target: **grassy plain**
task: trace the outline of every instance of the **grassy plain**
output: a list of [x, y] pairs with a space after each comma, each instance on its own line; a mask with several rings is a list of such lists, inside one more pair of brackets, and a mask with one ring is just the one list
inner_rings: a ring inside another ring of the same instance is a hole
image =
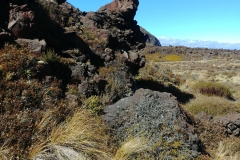
[[[166, 81], [162, 82], [161, 77], [168, 77], [163, 80], [166, 80], [173, 85], [183, 93], [188, 93], [192, 94], [194, 98], [181, 104], [184, 110], [197, 119], [197, 114], [203, 111], [213, 117], [224, 115], [231, 113], [240, 113], [240, 56], [232, 58], [222, 56], [213, 56], [209, 58], [205, 58], [201, 55], [193, 57], [181, 54], [170, 54], [168, 55], [159, 53], [146, 54], [147, 63], [146, 64], [146, 68], [141, 69], [139, 75], [143, 75], [151, 79], [158, 79], [159, 83], [166, 85]], [[204, 123], [201, 127], [199, 123], [196, 127], [198, 131], [199, 136], [202, 142], [205, 143], [205, 150], [210, 154], [207, 156], [201, 156], [197, 159], [213, 159], [220, 160], [227, 159], [238, 160], [240, 152], [237, 148], [240, 146], [240, 138], [227, 137], [221, 133], [220, 129], [213, 126], [209, 123]], [[155, 70], [154, 75], [149, 71]], [[175, 79], [177, 79], [179, 83], [174, 83]], [[162, 73], [159, 76], [158, 73]]]

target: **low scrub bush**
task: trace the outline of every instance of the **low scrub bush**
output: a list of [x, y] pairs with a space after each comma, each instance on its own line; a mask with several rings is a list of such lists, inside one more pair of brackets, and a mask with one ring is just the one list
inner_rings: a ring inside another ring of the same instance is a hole
[[0, 49], [0, 66], [1, 70], [0, 87], [0, 129], [1, 133], [0, 138], [0, 148], [0, 159], [7, 154], [10, 159], [27, 159], [29, 149], [33, 142], [36, 141], [37, 137], [43, 137], [51, 131], [50, 125], [45, 125], [45, 127], [41, 127], [43, 131], [39, 134], [37, 124], [41, 122], [41, 119], [45, 110], [51, 109], [54, 113], [55, 116], [59, 118], [56, 124], [65, 120], [65, 118], [72, 109], [69, 107], [68, 103], [62, 100], [61, 80], [56, 80], [46, 85], [37, 79], [34, 78], [37, 71], [38, 65], [37, 63], [38, 59], [32, 56], [31, 52], [24, 48], [20, 48], [10, 45], [5, 45], [4, 48]]
[[124, 62], [122, 62], [119, 60], [113, 64], [107, 65], [109, 66], [99, 68], [98, 73], [99, 71], [99, 75], [106, 81], [106, 83], [102, 96], [102, 101], [104, 105], [109, 104], [111, 104], [119, 100], [124, 97], [129, 96], [132, 94], [132, 89], [131, 76], [128, 69], [130, 69], [129, 68], [125, 66]]
[[198, 92], [205, 95], [211, 96], [215, 96], [224, 97], [228, 99], [232, 99], [230, 100], [234, 99], [232, 98], [232, 94], [229, 88], [226, 86], [220, 83], [214, 82], [209, 82], [199, 81], [201, 82], [197, 82], [193, 87], [194, 91]]
[[59, 63], [61, 58], [59, 58], [61, 57], [57, 55], [54, 51], [55, 50], [48, 50], [47, 52], [42, 54], [41, 56], [41, 60], [42, 60], [51, 64], [58, 63]]
[[213, 116], [218, 116], [225, 115], [229, 113], [233, 113], [240, 112], [240, 108], [235, 102], [228, 100], [224, 98], [218, 97], [199, 96], [197, 98], [192, 100], [187, 104], [186, 103], [185, 109], [192, 113], [193, 114], [197, 114], [203, 111], [204, 112]]
[[151, 80], [156, 81], [162, 83], [172, 83], [178, 85], [182, 84], [186, 81], [179, 76], [174, 74], [173, 74], [172, 70], [167, 67], [162, 66], [153, 62], [152, 62], [145, 64], [145, 67], [141, 68], [139, 71], [138, 77], [137, 75], [136, 78], [137, 79]]
[[85, 108], [86, 108], [93, 114], [98, 114], [102, 109], [102, 104], [101, 100], [99, 96], [92, 96], [90, 97], [86, 100], [84, 104]]

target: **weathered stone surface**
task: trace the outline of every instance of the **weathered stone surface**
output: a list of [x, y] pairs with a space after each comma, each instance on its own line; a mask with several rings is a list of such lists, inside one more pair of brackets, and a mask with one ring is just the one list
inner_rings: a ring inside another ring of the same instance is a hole
[[9, 21], [8, 25], [8, 29], [12, 31], [13, 35], [19, 38], [32, 38], [34, 33], [34, 12], [29, 9], [27, 4], [25, 5], [17, 6], [10, 10]]
[[236, 136], [240, 136], [240, 113], [235, 113], [237, 114], [229, 114], [225, 116], [220, 116], [222, 117], [215, 118], [212, 120], [214, 124], [219, 125], [220, 125], [226, 129], [227, 133], [230, 137], [232, 135]]
[[16, 43], [24, 47], [27, 47], [28, 48], [35, 53], [41, 53], [45, 51], [46, 51], [46, 44], [45, 40], [40, 40], [36, 39], [32, 40], [28, 39], [19, 39], [15, 40]]
[[[178, 156], [183, 155], [187, 159], [191, 159], [198, 155], [198, 140], [197, 135], [194, 134], [193, 126], [187, 123], [187, 117], [180, 108], [177, 101], [175, 97], [168, 93], [162, 93], [145, 89], [138, 89], [133, 96], [121, 99], [116, 103], [112, 105], [104, 107], [105, 115], [102, 116], [103, 120], [114, 130], [120, 144], [130, 138], [140, 134], [144, 133], [149, 145], [152, 146], [153, 150], [147, 153], [144, 153], [148, 159], [159, 159], [160, 153], [165, 152], [172, 150], [171, 146], [165, 147], [164, 148], [164, 144], [177, 142], [181, 143], [181, 147], [176, 150]], [[171, 159], [175, 156], [167, 155], [167, 159]]]

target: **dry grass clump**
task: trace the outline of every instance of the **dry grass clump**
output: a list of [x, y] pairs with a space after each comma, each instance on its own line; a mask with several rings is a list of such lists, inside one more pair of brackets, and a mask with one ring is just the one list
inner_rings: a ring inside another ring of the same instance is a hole
[[151, 148], [147, 145], [147, 141], [142, 137], [136, 136], [138, 137], [135, 137], [123, 143], [119, 149], [117, 151], [115, 155], [114, 160], [126, 160], [130, 158], [135, 154], [145, 151], [149, 150]]
[[215, 156], [216, 157], [223, 158], [220, 160], [227, 159], [232, 159], [227, 157], [232, 157], [233, 159], [235, 158], [236, 160], [240, 160], [240, 138], [238, 137], [230, 137], [225, 139], [220, 142]]
[[232, 96], [232, 94], [229, 88], [226, 86], [220, 83], [214, 82], [209, 82], [199, 81], [201, 82], [197, 82], [193, 87], [193, 88], [195, 91], [205, 95], [214, 96], [224, 97], [228, 99], [233, 99]]
[[70, 159], [68, 160], [77, 159], [90, 159], [105, 160], [110, 159], [111, 155], [110, 154], [108, 143], [110, 142], [110, 137], [106, 133], [106, 128], [104, 124], [98, 119], [90, 114], [88, 111], [82, 109], [77, 111], [76, 111], [73, 117], [69, 117], [66, 121], [52, 130], [48, 138], [42, 143], [33, 145], [30, 152], [30, 158], [36, 159], [39, 158], [46, 159], [44, 158], [61, 159]]
[[0, 159], [3, 160], [8, 160], [11, 158], [9, 156], [10, 150], [5, 148], [3, 145], [1, 148], [0, 146]]
[[218, 97], [210, 97], [201, 95], [199, 96], [198, 96], [194, 99], [189, 102], [189, 103], [185, 105], [185, 109], [191, 113], [196, 115], [197, 114], [203, 111], [204, 112], [210, 115], [214, 116], [218, 116], [225, 115], [229, 113], [233, 113], [240, 112], [240, 108], [235, 102], [228, 100], [224, 98]]
[[223, 142], [219, 142], [219, 145], [216, 152], [215, 151], [214, 160], [238, 160], [240, 159], [239, 154], [237, 155], [238, 154], [233, 154], [231, 149], [227, 147], [229, 147], [230, 146], [226, 146]]

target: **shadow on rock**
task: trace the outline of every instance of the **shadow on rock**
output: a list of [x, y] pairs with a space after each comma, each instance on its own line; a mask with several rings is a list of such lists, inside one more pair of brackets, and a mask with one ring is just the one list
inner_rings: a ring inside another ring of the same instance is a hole
[[185, 103], [189, 102], [193, 97], [194, 99], [194, 95], [182, 91], [176, 87], [170, 84], [167, 86], [164, 85], [158, 82], [151, 80], [136, 80], [136, 81], [138, 88], [150, 89], [156, 91], [172, 93], [176, 98], [177, 96], [177, 100], [181, 103]]

